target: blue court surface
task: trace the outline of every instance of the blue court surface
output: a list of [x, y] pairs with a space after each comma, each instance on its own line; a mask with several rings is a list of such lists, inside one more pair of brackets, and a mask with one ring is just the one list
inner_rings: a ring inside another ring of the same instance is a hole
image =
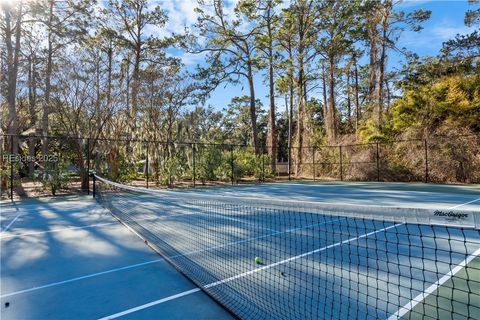
[[[473, 186], [455, 186], [391, 183], [333, 183], [290, 183], [204, 188], [179, 192], [147, 193], [128, 189], [99, 193], [97, 199], [103, 207], [90, 197], [80, 197], [34, 200], [1, 205], [1, 319], [227, 319], [233, 316], [216, 302], [222, 302], [239, 317], [251, 319], [333, 318], [337, 319], [372, 318], [421, 318], [434, 319], [452, 315], [461, 320], [480, 314], [480, 234], [478, 229], [439, 225], [433, 226], [404, 221], [376, 220], [350, 215], [352, 208], [362, 212], [370, 210], [400, 213], [418, 209], [480, 213], [480, 188]], [[345, 212], [325, 213], [322, 207], [345, 205]], [[170, 263], [155, 253], [151, 248], [163, 254]], [[219, 200], [222, 196], [236, 201]]]

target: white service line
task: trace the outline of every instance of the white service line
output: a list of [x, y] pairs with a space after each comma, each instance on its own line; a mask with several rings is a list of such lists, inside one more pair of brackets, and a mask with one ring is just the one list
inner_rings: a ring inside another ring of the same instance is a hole
[[[255, 269], [233, 276], [229, 278], [218, 281], [205, 285], [205, 288], [211, 288], [255, 273], [302, 258], [317, 253], [354, 241], [370, 236], [377, 233], [386, 231], [389, 229], [404, 225], [404, 223], [400, 223], [380, 229], [345, 240], [320, 248], [295, 256]], [[119, 317], [163, 303], [180, 297], [200, 291], [199, 287], [191, 290], [187, 291], [171, 296], [142, 305], [108, 316], [98, 319], [101, 320], [114, 319]]]
[[[463, 268], [476, 257], [480, 255], [480, 248], [473, 253], [434, 283], [428, 287], [425, 291], [419, 294], [415, 297], [409, 302], [400, 308], [392, 315], [387, 320], [395, 320], [400, 318], [404, 315], [409, 312], [417, 305], [422, 302], [431, 294]], [[476, 202], [480, 200], [480, 198], [447, 208], [447, 210], [456, 208]]]
[[19, 217], [20, 217], [21, 213], [18, 213], [18, 215], [3, 229], [0, 233], [1, 234], [9, 230], [9, 229]]
[[47, 288], [59, 285], [73, 282], [98, 276], [129, 269], [138, 267], [158, 262], [165, 260], [161, 258], [141, 263], [131, 265], [100, 272], [83, 276], [78, 277], [62, 281], [52, 283], [45, 285], [40, 286], [22, 290], [1, 295], [0, 294], [0, 298], [3, 298], [20, 294], [25, 293]]
[[172, 300], [201, 291], [201, 289], [197, 288], [196, 288], [186, 291], [173, 295], [167, 297], [162, 299], [145, 304], [140, 306], [117, 313], [114, 315], [104, 317], [99, 319], [100, 320], [104, 320], [117, 318], [140, 310], [148, 308], [152, 306], [156, 305]]
[[453, 209], [466, 205], [476, 202], [480, 201], [480, 198], [476, 199], [475, 199], [471, 201], [464, 203], [448, 208], [446, 209]]
[[464, 260], [457, 265], [450, 271], [443, 276], [438, 280], [427, 288], [426, 290], [415, 297], [412, 300], [402, 307], [394, 314], [389, 317], [388, 320], [395, 320], [399, 319], [406, 314], [412, 310], [415, 306], [424, 301], [427, 297], [438, 289], [442, 285], [446, 282], [457, 273], [465, 267], [474, 259], [480, 255], [480, 247], [475, 252], [470, 255]]

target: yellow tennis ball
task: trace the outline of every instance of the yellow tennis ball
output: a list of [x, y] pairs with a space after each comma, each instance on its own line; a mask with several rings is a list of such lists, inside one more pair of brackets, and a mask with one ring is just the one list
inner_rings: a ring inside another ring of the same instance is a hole
[[255, 263], [257, 264], [261, 264], [262, 262], [260, 257], [255, 257]]

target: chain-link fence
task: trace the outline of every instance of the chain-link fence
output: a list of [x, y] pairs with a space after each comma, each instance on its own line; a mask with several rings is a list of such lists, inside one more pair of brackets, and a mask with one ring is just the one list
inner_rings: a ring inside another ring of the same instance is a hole
[[424, 182], [447, 183], [480, 183], [480, 136], [433, 137], [426, 139], [418, 139], [388, 142], [334, 146], [318, 146], [294, 147], [287, 149], [287, 155], [272, 164], [271, 157], [267, 153], [268, 147], [264, 146], [257, 151], [251, 146], [194, 142], [168, 142], [131, 139], [96, 139], [81, 137], [18, 135], [0, 135], [1, 197], [6, 198], [66, 194], [88, 193], [90, 189], [88, 172], [94, 170], [99, 174], [119, 182], [146, 187], [188, 187], [297, 179], [319, 180]]

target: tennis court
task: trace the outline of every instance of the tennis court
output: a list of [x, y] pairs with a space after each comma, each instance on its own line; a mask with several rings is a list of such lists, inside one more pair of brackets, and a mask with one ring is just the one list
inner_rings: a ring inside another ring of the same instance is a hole
[[[194, 286], [179, 274], [177, 280], [185, 285], [185, 290], [175, 290], [169, 295], [155, 291], [124, 304], [104, 305], [91, 301], [94, 306], [91, 318], [193, 318], [227, 318], [231, 316], [213, 302], [204, 292], [236, 316], [247, 319], [271, 319], [432, 318], [474, 319], [480, 312], [480, 216], [480, 193], [477, 187], [415, 184], [339, 183], [285, 183], [215, 188], [178, 192], [165, 192], [123, 186], [96, 177], [96, 199], [107, 211], [91, 201], [86, 225], [106, 224], [118, 243], [130, 244], [143, 255], [153, 254], [139, 237], [196, 285]], [[152, 275], [162, 277], [165, 272], [175, 273], [168, 264], [152, 265], [148, 272], [131, 267], [128, 274], [147, 287]], [[123, 279], [124, 287], [114, 286], [101, 289], [104, 296], [132, 290], [130, 279]], [[7, 228], [16, 216], [2, 214], [2, 229], [7, 235], [16, 232], [17, 221]], [[9, 292], [2, 287], [2, 317], [13, 318], [3, 306]], [[132, 253], [122, 252], [117, 255], [118, 262]], [[59, 209], [58, 216], [63, 217], [68, 209]], [[2, 261], [13, 258], [2, 253]], [[5, 244], [2, 233], [2, 248], [11, 244]], [[114, 221], [110, 213], [124, 225]], [[2, 282], [6, 274], [2, 270]], [[60, 289], [62, 284], [51, 288]]]

